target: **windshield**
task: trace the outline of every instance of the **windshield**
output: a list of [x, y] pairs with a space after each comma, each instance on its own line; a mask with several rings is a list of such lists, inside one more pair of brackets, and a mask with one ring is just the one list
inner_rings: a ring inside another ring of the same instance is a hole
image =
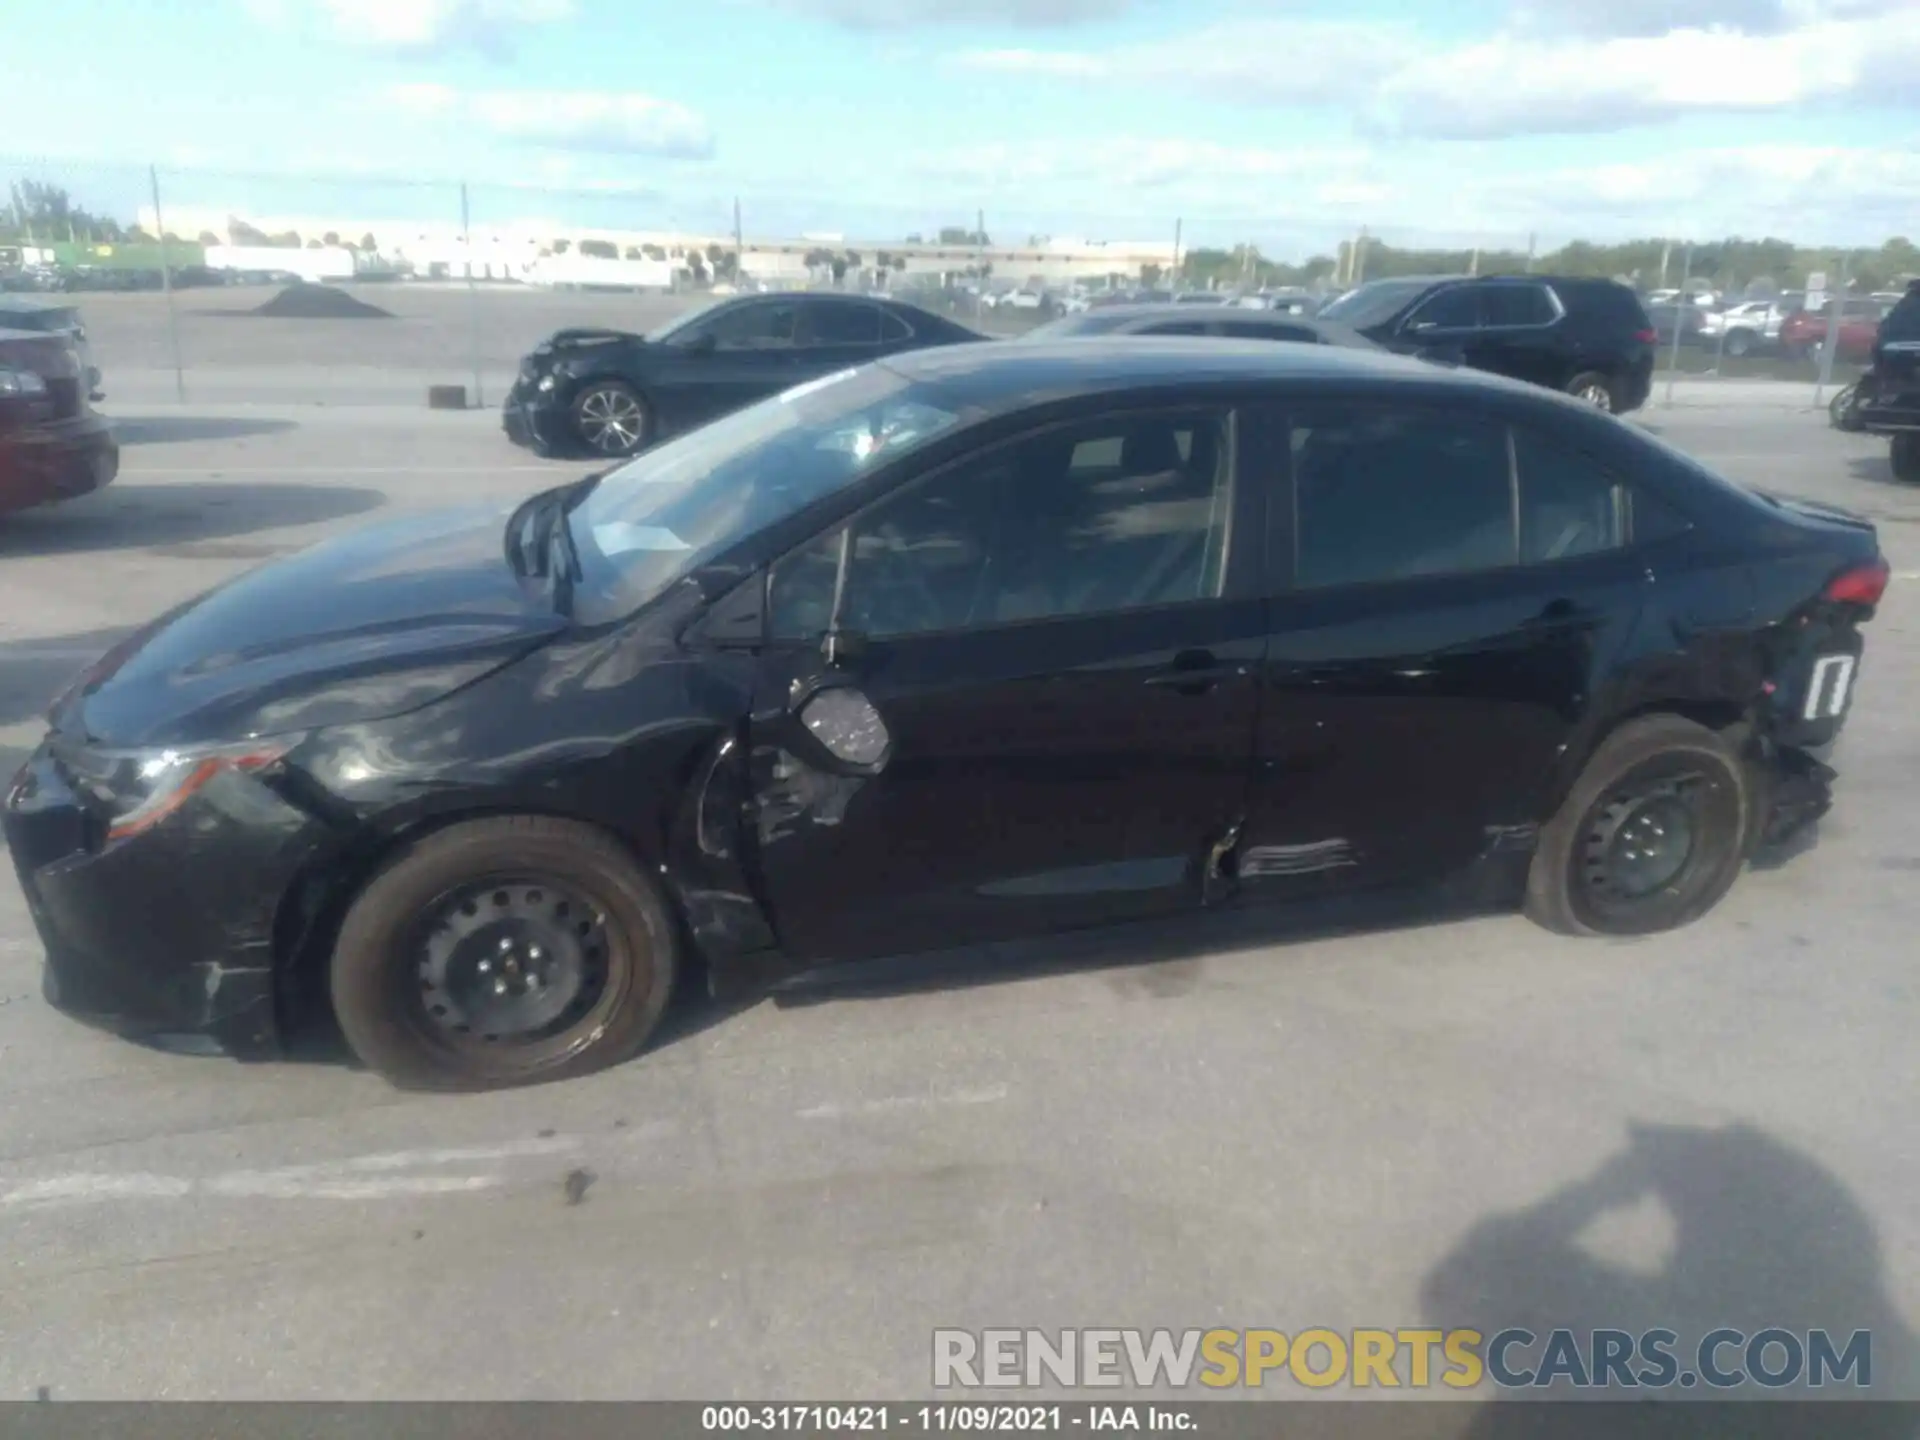
[[584, 571], [572, 611], [583, 624], [601, 623], [630, 614], [712, 557], [864, 476], [879, 462], [915, 448], [958, 422], [960, 414], [928, 402], [925, 389], [879, 364], [811, 381], [664, 443], [606, 475], [569, 517]]
[[1384, 322], [1433, 285], [1432, 280], [1382, 280], [1364, 284], [1333, 301], [1320, 311], [1320, 318], [1338, 321], [1353, 328], [1361, 329]]

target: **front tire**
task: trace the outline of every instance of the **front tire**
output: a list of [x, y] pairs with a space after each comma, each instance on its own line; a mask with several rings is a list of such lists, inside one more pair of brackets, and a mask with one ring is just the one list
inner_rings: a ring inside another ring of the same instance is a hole
[[1751, 332], [1743, 330], [1735, 330], [1728, 335], [1725, 343], [1724, 352], [1729, 358], [1744, 358], [1753, 352], [1755, 345]]
[[1567, 386], [1567, 393], [1607, 413], [1613, 413], [1617, 407], [1612, 383], [1608, 376], [1601, 372], [1582, 372], [1574, 377]]
[[575, 397], [570, 408], [573, 429], [586, 449], [597, 456], [622, 457], [636, 453], [647, 443], [651, 429], [651, 415], [644, 400], [630, 385], [614, 380], [589, 381]]
[[1890, 464], [1895, 478], [1905, 483], [1920, 483], [1920, 432], [1909, 431], [1897, 433], [1892, 437], [1890, 447]]
[[675, 927], [658, 893], [615, 840], [594, 827], [544, 816], [505, 816], [456, 823], [404, 848], [366, 885], [345, 916], [332, 958], [329, 980], [334, 1012], [350, 1048], [369, 1067], [402, 1089], [484, 1090], [572, 1077], [602, 1069], [636, 1053], [654, 1031], [671, 995], [679, 958]]
[[1551, 931], [1575, 935], [1642, 935], [1684, 927], [1710, 911], [1734, 885], [1747, 857], [1752, 799], [1745, 763], [1727, 736], [1679, 716], [1659, 713], [1627, 721], [1598, 747], [1557, 813], [1543, 829], [1530, 869], [1524, 908], [1527, 916]]

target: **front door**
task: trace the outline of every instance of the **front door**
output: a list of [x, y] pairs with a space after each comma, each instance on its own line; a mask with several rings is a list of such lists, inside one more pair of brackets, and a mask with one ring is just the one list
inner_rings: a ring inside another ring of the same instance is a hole
[[1165, 913], [1198, 903], [1208, 858], [1229, 834], [1245, 802], [1265, 620], [1258, 588], [1260, 493], [1235, 464], [1233, 411], [1207, 406], [1115, 415], [1049, 428], [920, 477], [774, 566], [769, 583], [769, 634], [751, 729], [758, 876], [784, 948], [797, 964], [936, 948]]
[[723, 308], [702, 325], [676, 336], [649, 387], [649, 398], [655, 406], [662, 433], [678, 433], [782, 391], [814, 373], [802, 368], [796, 337], [800, 305], [792, 300], [741, 303]]
[[1645, 562], [1627, 545], [1625, 488], [1594, 461], [1495, 415], [1401, 407], [1321, 405], [1294, 411], [1291, 426], [1295, 502], [1281, 548], [1295, 557], [1293, 583], [1274, 596], [1255, 784], [1239, 868], [1249, 887], [1285, 896], [1437, 879], [1492, 849], [1529, 843], [1543, 785], [1627, 642], [1649, 585]]

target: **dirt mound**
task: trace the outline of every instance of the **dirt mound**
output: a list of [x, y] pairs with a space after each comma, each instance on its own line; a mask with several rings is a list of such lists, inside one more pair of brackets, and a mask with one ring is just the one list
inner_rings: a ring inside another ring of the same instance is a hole
[[362, 301], [333, 286], [313, 283], [298, 283], [289, 286], [273, 297], [245, 313], [272, 318], [332, 319], [364, 319], [395, 318], [389, 311]]

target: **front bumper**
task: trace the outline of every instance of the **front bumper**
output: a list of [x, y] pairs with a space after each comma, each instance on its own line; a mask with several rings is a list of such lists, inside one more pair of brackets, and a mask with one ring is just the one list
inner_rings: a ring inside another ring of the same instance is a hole
[[111, 423], [103, 417], [91, 416], [0, 431], [0, 514], [80, 496], [105, 487], [118, 476], [119, 448]]
[[50, 747], [43, 744], [14, 778], [0, 815], [22, 892], [45, 949], [42, 993], [52, 1006], [85, 1023], [166, 1049], [261, 1059], [280, 1053], [274, 942], [279, 907], [319, 840], [318, 824], [253, 777], [221, 775], [153, 830], [118, 841], [105, 840], [106, 818], [81, 794]]
[[1905, 389], [1894, 393], [1863, 397], [1856, 412], [1862, 429], [1872, 433], [1889, 434], [1920, 430], [1920, 389]]
[[510, 390], [502, 410], [502, 428], [511, 442], [545, 457], [559, 453], [565, 420], [564, 412], [556, 402], [555, 391], [541, 392], [522, 379]]

